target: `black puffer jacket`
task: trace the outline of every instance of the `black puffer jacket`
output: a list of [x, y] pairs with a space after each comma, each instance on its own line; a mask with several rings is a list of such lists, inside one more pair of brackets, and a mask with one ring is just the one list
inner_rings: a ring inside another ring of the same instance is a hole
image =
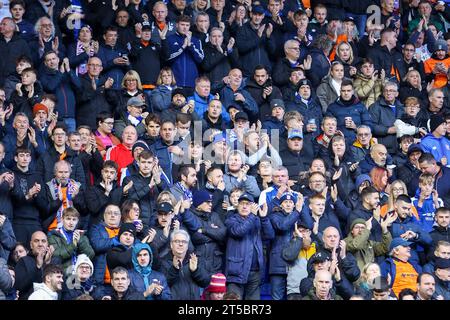
[[200, 300], [200, 288], [204, 288], [209, 285], [210, 278], [207, 272], [203, 268], [201, 263], [199, 263], [197, 268], [193, 273], [189, 267], [190, 252], [188, 251], [179, 270], [173, 266], [173, 257], [172, 252], [169, 252], [162, 260], [161, 272], [165, 275], [172, 294], [173, 300]]

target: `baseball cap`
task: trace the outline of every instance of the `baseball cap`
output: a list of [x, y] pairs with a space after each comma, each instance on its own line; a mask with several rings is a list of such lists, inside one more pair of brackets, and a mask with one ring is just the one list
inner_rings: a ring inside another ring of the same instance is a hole
[[264, 6], [259, 5], [255, 5], [253, 6], [252, 7], [252, 13], [263, 14], [265, 13], [265, 11], [263, 7]]
[[391, 251], [395, 248], [399, 246], [409, 247], [412, 243], [412, 242], [407, 241], [402, 238], [398, 237], [392, 240], [389, 249], [389, 251]]
[[235, 115], [235, 121], [242, 120], [248, 121], [249, 119], [247, 113], [243, 111], [239, 112]]
[[291, 129], [288, 134], [288, 139], [299, 138], [303, 139], [303, 134], [301, 130], [295, 129]]
[[173, 206], [168, 202], [163, 202], [159, 204], [158, 204], [157, 208], [157, 212], [160, 213], [169, 213], [173, 211]]
[[253, 196], [249, 195], [251, 194], [245, 193], [243, 194], [239, 197], [238, 202], [245, 200], [250, 202], [254, 202], [254, 200]]
[[131, 97], [127, 102], [127, 106], [131, 106], [131, 105], [139, 107], [142, 106], [146, 106], [145, 102], [139, 97]]
[[318, 263], [322, 263], [328, 260], [330, 260], [328, 256], [321, 252], [317, 252], [319, 253], [316, 253], [312, 256], [311, 256], [310, 260], [312, 264]]

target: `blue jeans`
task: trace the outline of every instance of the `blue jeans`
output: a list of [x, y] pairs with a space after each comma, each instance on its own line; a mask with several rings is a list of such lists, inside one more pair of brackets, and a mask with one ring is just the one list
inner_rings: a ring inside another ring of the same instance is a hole
[[273, 300], [285, 300], [286, 298], [286, 283], [287, 279], [286, 275], [272, 275], [270, 276], [271, 290], [271, 295]]
[[68, 133], [76, 131], [76, 122], [75, 118], [63, 118], [64, 125], [65, 125], [68, 131]]

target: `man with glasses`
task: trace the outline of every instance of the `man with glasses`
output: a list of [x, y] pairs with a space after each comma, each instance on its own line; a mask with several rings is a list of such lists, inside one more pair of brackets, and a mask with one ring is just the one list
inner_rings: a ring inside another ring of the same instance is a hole
[[94, 264], [94, 271], [93, 278], [95, 282], [99, 283], [110, 284], [111, 280], [110, 270], [107, 268], [106, 255], [109, 249], [120, 245], [118, 238], [120, 224], [121, 222], [121, 212], [119, 207], [115, 205], [108, 205], [105, 210], [103, 216], [103, 220], [97, 224], [93, 225], [89, 232], [90, 241], [91, 245], [94, 250], [96, 255], [93, 262]]
[[369, 107], [369, 112], [373, 122], [373, 133], [379, 143], [385, 145], [390, 154], [395, 154], [398, 145], [396, 136], [397, 132], [394, 122], [402, 117], [404, 113], [404, 107], [397, 98], [399, 94], [398, 89], [398, 85], [394, 82], [387, 82], [384, 87], [382, 96], [380, 96], [376, 102]]
[[112, 108], [106, 99], [106, 94], [112, 87], [114, 83], [114, 80], [100, 75], [103, 70], [102, 63], [100, 59], [96, 57], [92, 57], [88, 60], [87, 69], [87, 73], [79, 77], [76, 87], [77, 95], [77, 100], [76, 117], [77, 125], [89, 125], [94, 131], [97, 127], [96, 118], [101, 111], [112, 112]]
[[177, 229], [170, 234], [170, 251], [162, 259], [161, 264], [161, 272], [163, 272], [167, 279], [172, 295], [172, 300], [200, 300], [201, 288], [208, 287], [210, 278], [199, 262], [196, 254], [187, 249], [190, 241], [189, 235], [185, 230]]
[[414, 43], [408, 42], [403, 46], [402, 53], [403, 59], [397, 63], [398, 72], [399, 72], [401, 79], [404, 79], [409, 70], [413, 69], [418, 71], [421, 77], [421, 79], [425, 79], [424, 67], [423, 62], [416, 60], [415, 55], [416, 49]]
[[370, 127], [365, 125], [360, 125], [356, 131], [356, 139], [353, 143], [351, 147], [353, 158], [355, 162], [359, 162], [363, 160], [366, 155], [370, 153], [370, 147], [378, 142], [376, 139], [372, 137], [372, 131]]

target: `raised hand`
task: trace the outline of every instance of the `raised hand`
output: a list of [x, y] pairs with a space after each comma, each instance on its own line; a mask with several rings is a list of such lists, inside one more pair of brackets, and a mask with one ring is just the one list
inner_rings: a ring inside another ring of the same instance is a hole
[[250, 208], [251, 213], [254, 213], [252, 214], [257, 215], [259, 211], [259, 205], [256, 203], [252, 203], [251, 206], [251, 210]]
[[[259, 208], [259, 213], [260, 217], [266, 217], [268, 213], [268, 208], [267, 203], [264, 203], [262, 207], [263, 208]], [[254, 205], [258, 205], [257, 206], [259, 205], [255, 203]]]
[[123, 189], [123, 194], [128, 194], [129, 190], [133, 187], [133, 182], [131, 179], [130, 182], [125, 185]]
[[191, 272], [195, 272], [197, 270], [198, 264], [198, 259], [194, 252], [190, 255], [189, 264], [189, 268]]
[[297, 193], [297, 200], [295, 206], [296, 204], [296, 210], [299, 212], [301, 212], [302, 209], [304, 204], [304, 198], [302, 194], [301, 193]]

